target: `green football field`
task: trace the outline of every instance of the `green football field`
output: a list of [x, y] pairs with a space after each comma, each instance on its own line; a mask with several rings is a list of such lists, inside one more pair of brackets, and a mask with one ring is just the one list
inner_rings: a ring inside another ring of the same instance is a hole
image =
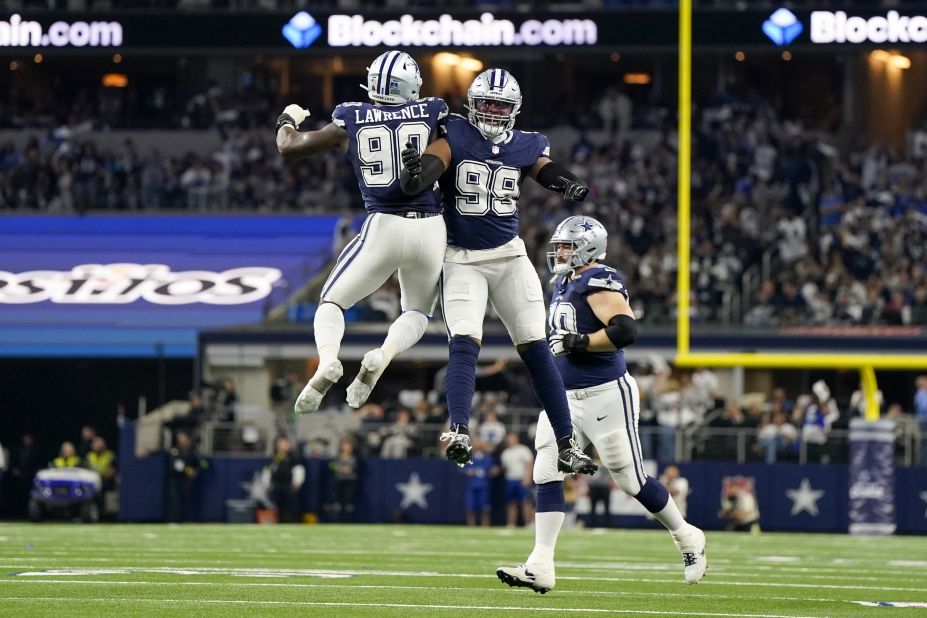
[[0, 616], [462, 616], [590, 616], [610, 613], [649, 616], [927, 616], [927, 609], [863, 606], [852, 601], [927, 604], [927, 537], [858, 538], [844, 535], [708, 533], [709, 575], [696, 587], [684, 584], [681, 560], [668, 535], [659, 531], [615, 531], [569, 530], [562, 533], [558, 551], [557, 588], [545, 595], [503, 585], [494, 575], [496, 566], [520, 563], [532, 547], [534, 531], [427, 526], [369, 525], [318, 525], [313, 526], [0, 524]]

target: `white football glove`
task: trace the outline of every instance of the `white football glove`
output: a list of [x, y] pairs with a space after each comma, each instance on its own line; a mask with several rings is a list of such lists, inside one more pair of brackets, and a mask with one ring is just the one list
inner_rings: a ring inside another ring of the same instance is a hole
[[298, 127], [307, 118], [310, 116], [310, 111], [295, 104], [291, 104], [286, 106], [283, 112], [293, 118]]

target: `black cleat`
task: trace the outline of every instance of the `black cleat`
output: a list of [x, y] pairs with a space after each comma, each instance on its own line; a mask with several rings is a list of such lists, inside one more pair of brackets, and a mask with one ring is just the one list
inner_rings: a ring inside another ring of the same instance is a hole
[[594, 474], [598, 468], [594, 461], [580, 449], [574, 438], [571, 438], [569, 447], [560, 450], [557, 463], [559, 471], [568, 474]]
[[446, 432], [441, 435], [440, 440], [447, 443], [445, 450], [446, 459], [456, 462], [460, 468], [471, 462], [471, 455], [472, 445], [468, 434], [459, 432], [457, 427], [452, 427], [450, 431]]

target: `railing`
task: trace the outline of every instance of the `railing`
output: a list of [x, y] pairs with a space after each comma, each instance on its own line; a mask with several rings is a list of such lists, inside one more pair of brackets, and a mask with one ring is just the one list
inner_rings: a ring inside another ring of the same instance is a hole
[[[765, 461], [766, 457], [763, 445], [758, 441], [756, 428], [724, 428], [696, 426], [678, 431], [676, 451], [682, 461], [701, 460], [706, 459], [735, 460], [739, 463], [750, 461]], [[789, 447], [776, 451], [776, 462], [791, 461], [803, 464], [808, 462], [845, 463], [849, 458], [849, 429], [834, 429], [828, 432], [826, 444], [812, 444], [800, 439]], [[895, 445], [895, 460], [898, 465], [911, 466], [916, 462], [920, 440], [917, 429], [906, 424], [897, 433]]]
[[[725, 460], [743, 463], [750, 461], [762, 462], [766, 460], [765, 449], [757, 438], [757, 428], [725, 428], [696, 425], [672, 429], [647, 423], [638, 427], [644, 458], [664, 463], [700, 460]], [[228, 453], [268, 456], [272, 453], [274, 439], [281, 427], [249, 421], [228, 422], [206, 421], [197, 430], [200, 452], [205, 455]], [[338, 443], [344, 437], [353, 436], [361, 454], [377, 456], [391, 435], [391, 422], [376, 426], [362, 424], [344, 432], [330, 431], [307, 434], [290, 433], [290, 438], [302, 445], [306, 443], [313, 456], [333, 456], [337, 453]], [[849, 458], [849, 430], [835, 429], [829, 432], [826, 445], [811, 444], [799, 439], [794, 445], [777, 452], [776, 461], [836, 463], [846, 463]], [[410, 425], [414, 433], [408, 436], [407, 456], [440, 457], [444, 451], [438, 437], [446, 428], [446, 423], [414, 423]], [[895, 457], [897, 465], [912, 466], [916, 462], [920, 448], [927, 448], [927, 444], [922, 445], [917, 427], [904, 424], [898, 431], [895, 446]], [[531, 438], [528, 444], [533, 447], [533, 425], [537, 419], [538, 410], [530, 408], [511, 408], [498, 418], [507, 429]], [[479, 437], [479, 425], [474, 423], [471, 435]]]

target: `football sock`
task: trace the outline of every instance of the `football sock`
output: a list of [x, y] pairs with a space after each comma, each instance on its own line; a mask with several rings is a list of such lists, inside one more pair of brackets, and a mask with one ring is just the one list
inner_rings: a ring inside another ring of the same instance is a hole
[[668, 491], [660, 482], [655, 479], [648, 477], [644, 486], [635, 497], [648, 511], [670, 531], [676, 531], [686, 523], [674, 501], [670, 499]]
[[417, 311], [408, 311], [401, 314], [392, 324], [389, 328], [388, 333], [381, 348], [384, 356], [384, 361], [388, 363], [399, 354], [407, 350], [420, 340], [424, 334], [428, 323], [428, 318], [423, 314]]
[[535, 547], [525, 563], [549, 562], [553, 560], [556, 542], [565, 517], [565, 504], [562, 480], [537, 485], [537, 493], [535, 523]]
[[449, 346], [449, 360], [445, 378], [445, 390], [451, 426], [468, 427], [475, 388], [476, 372], [476, 366], [480, 349], [478, 344], [468, 336], [456, 336], [451, 339]]
[[340, 307], [333, 303], [323, 302], [317, 310], [314, 319], [314, 335], [319, 357], [319, 364], [322, 368], [328, 363], [337, 359], [344, 332], [344, 316]]
[[561, 450], [565, 447], [563, 441], [572, 437], [573, 429], [563, 381], [557, 369], [546, 341], [540, 340], [527, 347], [520, 354], [528, 370], [532, 386], [542, 406], [546, 411]]

